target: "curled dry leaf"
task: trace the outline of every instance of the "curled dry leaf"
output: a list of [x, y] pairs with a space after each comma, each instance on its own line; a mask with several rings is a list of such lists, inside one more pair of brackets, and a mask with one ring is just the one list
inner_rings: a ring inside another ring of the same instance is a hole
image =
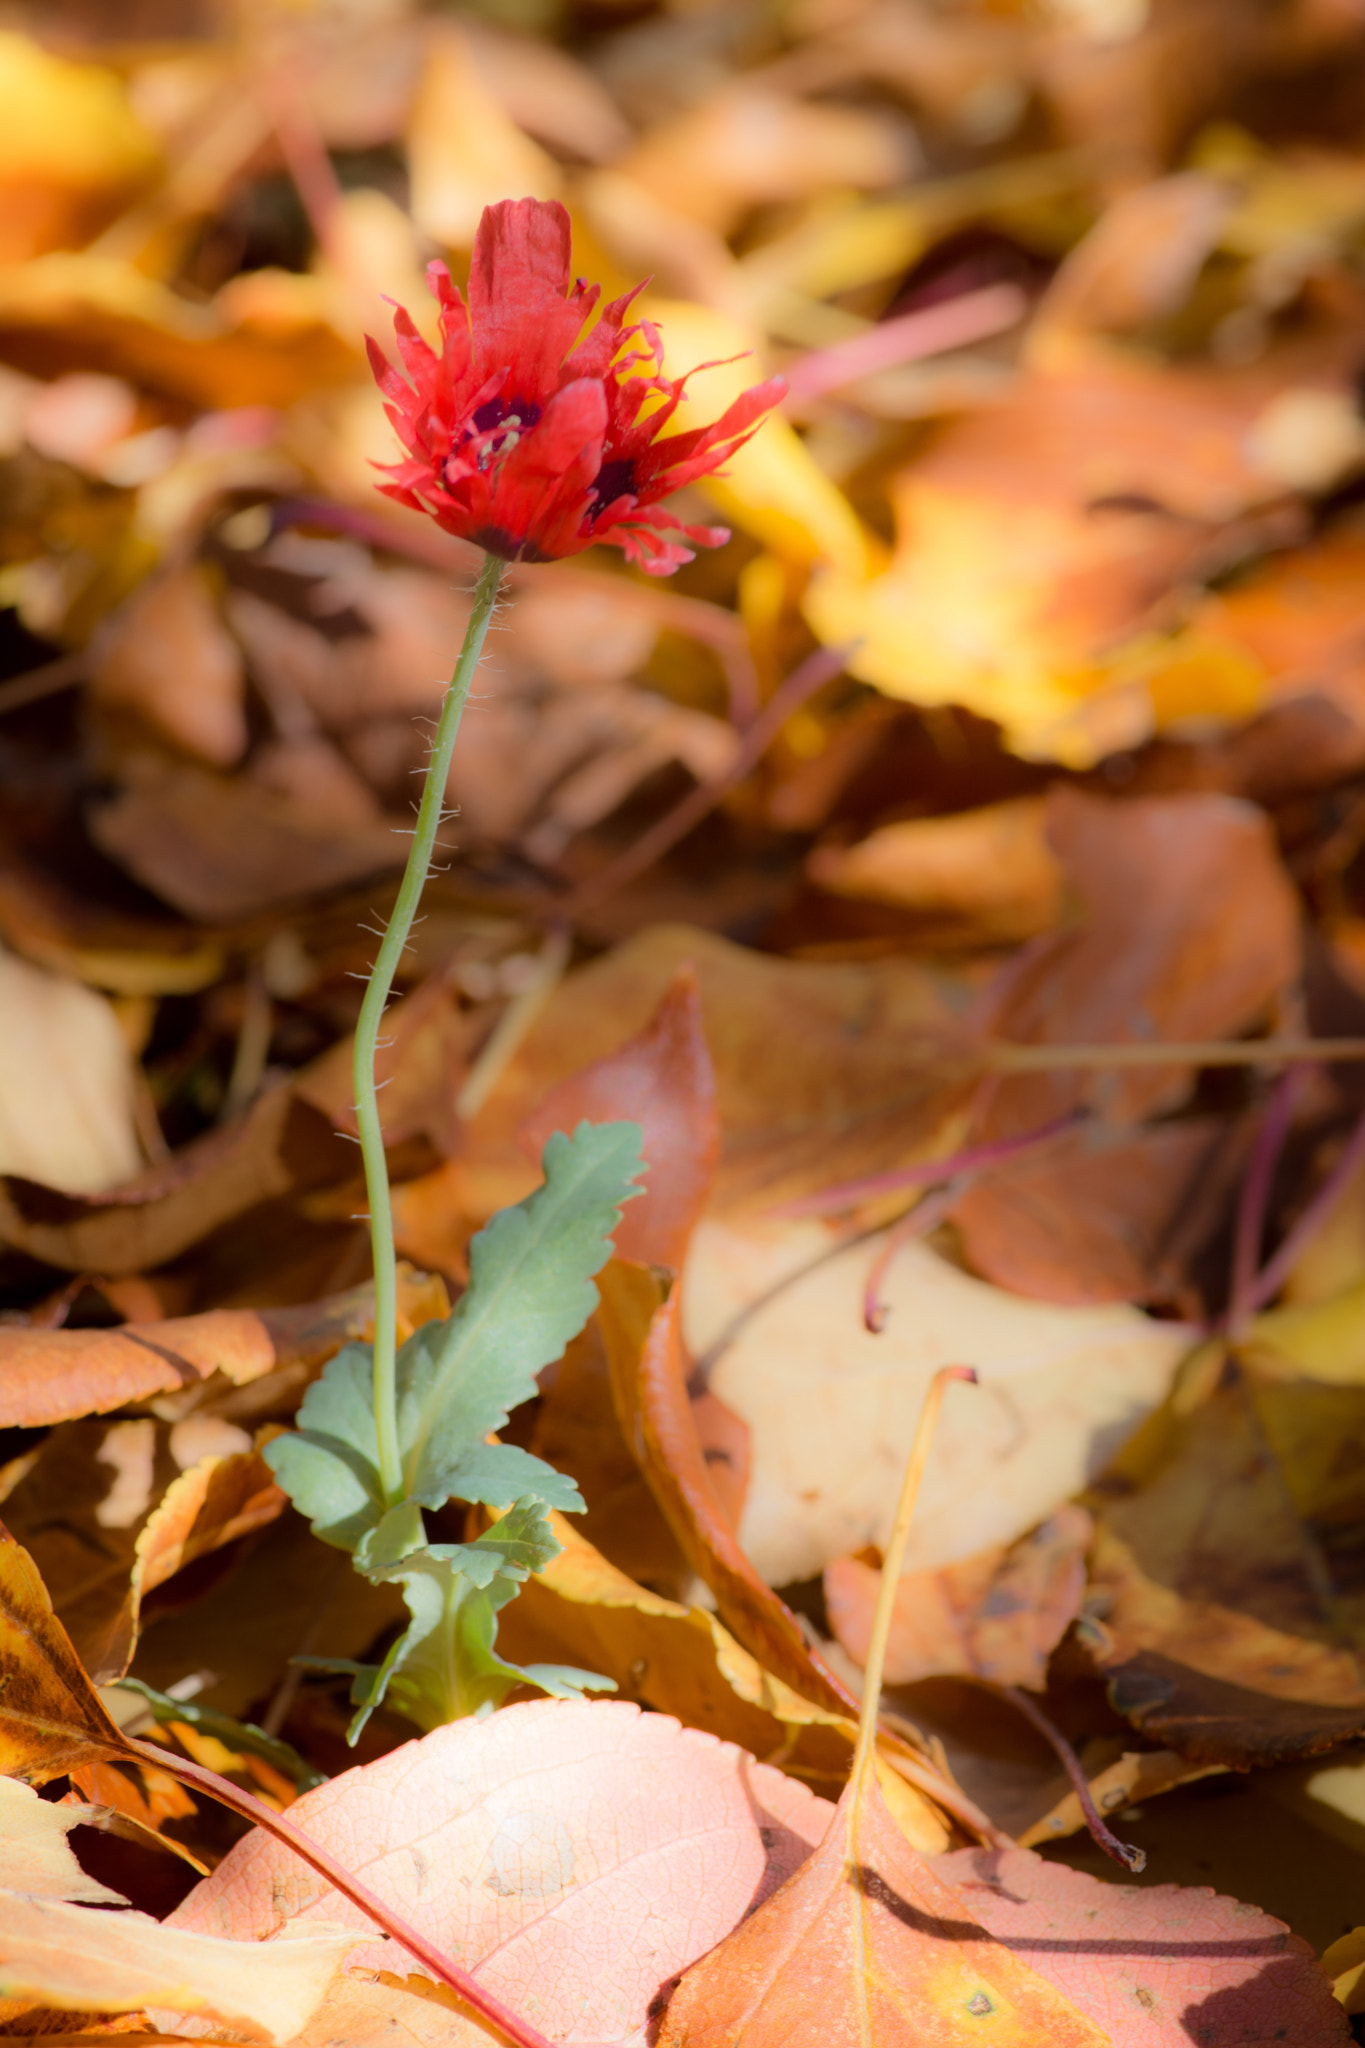
[[1319, 1752], [1365, 1727], [1365, 1612], [1349, 1558], [1359, 1517], [1356, 1476], [1365, 1439], [1365, 1395], [1360, 1388], [1307, 1381], [1261, 1383], [1234, 1368], [1214, 1395], [1191, 1415], [1168, 1420], [1145, 1461], [1138, 1450], [1096, 1494], [1097, 1534], [1084, 1632], [1109, 1683], [1111, 1700], [1151, 1739], [1169, 1744], [1194, 1759], [1240, 1767]]
[[144, 1417], [111, 1423], [77, 1422], [56, 1431], [4, 1504], [7, 1525], [34, 1558], [54, 1606], [89, 1674], [105, 1685], [125, 1672], [138, 1637], [142, 1600], [182, 1567], [269, 1523], [282, 1511], [284, 1499], [244, 1430], [212, 1418], [189, 1419], [173, 1426]]
[[690, 964], [677, 969], [644, 1033], [555, 1086], [522, 1126], [524, 1142], [537, 1159], [552, 1131], [572, 1132], [582, 1118], [597, 1122], [625, 1119], [641, 1124], [645, 1197], [624, 1212], [614, 1240], [617, 1257], [679, 1270], [712, 1186], [720, 1142], [715, 1073], [705, 1035], [697, 976]]
[[[886, 1651], [886, 1681], [895, 1684], [937, 1675], [975, 1675], [998, 1684], [1044, 1690], [1049, 1656], [1077, 1615], [1085, 1588], [1085, 1555], [1094, 1528], [1088, 1513], [1066, 1502], [1037, 1529], [1010, 1546], [1000, 1546], [937, 1572], [905, 1574], [897, 1590]], [[836, 1638], [859, 1665], [865, 1663], [881, 1575], [880, 1568], [856, 1556], [834, 1560], [823, 1573], [826, 1606]]]
[[194, 2015], [222, 2022], [253, 2041], [286, 2042], [297, 2035], [319, 2003], [357, 1937], [349, 1928], [323, 1927], [285, 1931], [278, 1940], [248, 1944], [174, 1929], [138, 1912], [106, 1913], [50, 1899], [24, 1899], [8, 1897], [0, 1914], [0, 1994], [66, 2010], [105, 2012], [172, 2008], [163, 2015], [173, 2032], [177, 2016]]
[[[106, 1329], [58, 1330], [0, 1327], [0, 1427], [33, 1427], [60, 1422], [71, 1416], [105, 1412], [172, 1392], [198, 1389], [218, 1373], [228, 1385], [243, 1386], [270, 1374], [295, 1368], [302, 1379], [349, 1340], [366, 1336], [373, 1322], [373, 1291], [367, 1285], [312, 1303], [269, 1310], [214, 1310], [198, 1315]], [[400, 1274], [401, 1309], [411, 1326], [448, 1311], [443, 1286], [405, 1268]]]
[[[743, 1751], [624, 1704], [537, 1702], [445, 1727], [309, 1794], [291, 1807], [291, 1818], [319, 1843], [339, 1854], [415, 1926], [542, 2031], [567, 2042], [623, 2042], [642, 2027], [659, 1985], [704, 1951], [797, 1866], [823, 1829], [828, 1804]], [[363, 1923], [323, 1881], [259, 1830], [240, 1844], [171, 1917], [178, 1928], [258, 1940], [287, 1922], [307, 1926], [315, 1918]], [[389, 1958], [371, 1942], [355, 1956], [356, 1965], [383, 1968]]]
[[33, 1787], [11, 1777], [0, 1777], [0, 1892], [32, 1898], [60, 1899], [87, 1904], [122, 1905], [123, 1897], [83, 1871], [67, 1840], [68, 1832], [87, 1821], [92, 1809], [79, 1805], [58, 1805], [41, 1798]]
[[78, 1765], [130, 1754], [126, 1743], [103, 1707], [53, 1610], [42, 1581], [27, 1553], [0, 1524], [0, 1661], [6, 1680], [0, 1695], [0, 1773], [40, 1784]]
[[296, 1098], [287, 1087], [267, 1087], [244, 1116], [190, 1143], [179, 1152], [98, 1195], [67, 1195], [12, 1176], [0, 1182], [0, 1237], [7, 1244], [59, 1269], [116, 1275], [136, 1273], [167, 1262], [228, 1221], [260, 1203], [347, 1177], [354, 1164], [348, 1149], [316, 1110]]

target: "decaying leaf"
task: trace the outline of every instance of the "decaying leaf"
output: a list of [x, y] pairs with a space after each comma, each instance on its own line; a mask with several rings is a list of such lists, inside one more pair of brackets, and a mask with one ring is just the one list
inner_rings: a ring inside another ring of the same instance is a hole
[[0, 1172], [23, 1177], [75, 1196], [96, 1194], [133, 1176], [141, 1163], [133, 1106], [133, 1076], [128, 1047], [108, 998], [75, 982], [44, 971], [0, 950], [0, 1029], [6, 1049], [0, 1092]]
[[41, 1784], [76, 1765], [126, 1755], [129, 1749], [99, 1700], [52, 1608], [38, 1573], [23, 1548], [0, 1525], [0, 1644], [6, 1681], [0, 1699], [0, 1768], [6, 1775]]
[[4, 1777], [0, 1779], [0, 1891], [28, 1898], [62, 1899], [85, 1904], [124, 1904], [122, 1896], [84, 1872], [67, 1841], [68, 1832], [88, 1818], [89, 1808], [58, 1806], [40, 1798], [35, 1789], [16, 1779]]
[[1365, 1725], [1360, 1600], [1351, 1560], [1355, 1522], [1354, 1449], [1365, 1412], [1361, 1390], [1304, 1381], [1265, 1384], [1233, 1369], [1222, 1387], [1190, 1416], [1166, 1422], [1143, 1460], [1101, 1489], [1086, 1631], [1109, 1682], [1111, 1700], [1147, 1734], [1200, 1761], [1246, 1764], [1319, 1752]]

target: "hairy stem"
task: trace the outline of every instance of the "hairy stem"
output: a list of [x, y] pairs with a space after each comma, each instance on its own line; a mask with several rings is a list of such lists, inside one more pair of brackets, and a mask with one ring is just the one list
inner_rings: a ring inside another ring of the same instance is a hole
[[447, 779], [463, 710], [496, 603], [505, 564], [490, 554], [479, 576], [465, 638], [441, 711], [429, 759], [410, 852], [392, 915], [372, 968], [354, 1037], [353, 1072], [356, 1111], [369, 1207], [375, 1290], [375, 1323], [373, 1352], [374, 1402], [380, 1480], [387, 1505], [396, 1506], [404, 1497], [396, 1411], [397, 1271], [388, 1175], [375, 1072], [375, 1060], [380, 1028], [427, 877], [444, 808]]
[[395, 1940], [436, 1980], [454, 1990], [466, 2003], [501, 2032], [517, 2048], [553, 2048], [547, 2038], [447, 1957], [322, 1847], [289, 1820], [225, 1778], [156, 1745], [123, 1736], [121, 1750], [219, 1802], [280, 1840]]

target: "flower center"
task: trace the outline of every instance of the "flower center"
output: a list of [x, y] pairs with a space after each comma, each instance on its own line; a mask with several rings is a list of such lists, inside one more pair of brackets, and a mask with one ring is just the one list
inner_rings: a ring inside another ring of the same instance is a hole
[[485, 470], [509, 453], [517, 445], [522, 433], [535, 426], [541, 417], [542, 408], [533, 401], [518, 395], [492, 398], [476, 409], [472, 417], [472, 426], [475, 433], [487, 437], [478, 458], [480, 470]]
[[603, 463], [592, 486], [591, 511], [611, 503], [622, 495], [635, 493], [634, 463], [631, 458], [611, 458]]

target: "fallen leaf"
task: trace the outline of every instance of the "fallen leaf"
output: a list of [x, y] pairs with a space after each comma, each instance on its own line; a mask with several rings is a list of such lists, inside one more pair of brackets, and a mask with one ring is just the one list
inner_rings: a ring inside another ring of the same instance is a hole
[[76, 1765], [128, 1755], [128, 1747], [100, 1702], [53, 1610], [32, 1560], [0, 1524], [0, 1648], [7, 1677], [0, 1701], [0, 1768], [6, 1775], [41, 1784]]
[[184, 1566], [265, 1525], [281, 1512], [285, 1502], [246, 1432], [225, 1422], [189, 1419], [171, 1427], [147, 1417], [108, 1424], [83, 1421], [68, 1424], [47, 1441], [34, 1465], [8, 1496], [3, 1507], [11, 1532], [28, 1550], [84, 1666], [98, 1684], [109, 1684], [126, 1670], [138, 1638], [142, 1600]]
[[[479, 1217], [526, 1192], [534, 1176], [515, 1133], [552, 1086], [645, 1030], [679, 967], [696, 971], [706, 1038], [715, 1068], [722, 1137], [715, 1199], [725, 1206], [774, 1202], [921, 1156], [955, 1128], [965, 1090], [936, 1072], [934, 1060], [961, 1045], [963, 986], [954, 975], [895, 960], [825, 963], [783, 960], [754, 953], [707, 932], [677, 925], [649, 927], [603, 958], [565, 977], [524, 1038], [486, 1104], [466, 1130], [465, 1153], [447, 1182]], [[851, 1039], [858, 1043], [857, 1060], [847, 1057]]]
[[[1048, 1657], [1076, 1617], [1085, 1588], [1085, 1556], [1093, 1531], [1089, 1515], [1066, 1502], [1041, 1526], [1010, 1546], [1000, 1546], [934, 1573], [907, 1573], [899, 1584], [887, 1643], [885, 1677], [891, 1685], [941, 1674], [975, 1675], [997, 1684], [1045, 1691]], [[880, 1568], [852, 1555], [829, 1563], [824, 1572], [825, 1601], [835, 1637], [860, 1666], [865, 1663], [881, 1575]]]
[[467, 39], [450, 22], [432, 39], [405, 139], [412, 176], [412, 209], [415, 222], [432, 241], [471, 249], [482, 209], [514, 191], [543, 199], [557, 196], [561, 181], [557, 165], [517, 127], [486, 89]]
[[1109, 1128], [1099, 1123], [1059, 1135], [1042, 1156], [1004, 1159], [953, 1204], [951, 1214], [974, 1271], [1021, 1296], [1080, 1307], [1105, 1302], [1171, 1300], [1188, 1281], [1188, 1262], [1218, 1226], [1244, 1153], [1220, 1120], [1193, 1117], [1149, 1126]]
[[870, 190], [901, 183], [913, 167], [916, 153], [910, 127], [892, 114], [870, 119], [866, 110], [803, 101], [751, 85], [737, 85], [709, 94], [677, 119], [654, 130], [624, 158], [619, 168], [664, 204], [725, 234], [751, 206], [776, 200], [792, 201], [830, 185]]
[[14, 1175], [0, 1182], [0, 1240], [47, 1263], [72, 1272], [135, 1273], [171, 1260], [213, 1230], [257, 1204], [347, 1177], [355, 1165], [348, 1149], [318, 1112], [282, 1086], [265, 1087], [244, 1115], [203, 1135], [171, 1156], [96, 1194], [70, 1195]]
[[149, 2007], [172, 2008], [171, 2031], [176, 2013], [200, 2015], [224, 2022], [251, 2040], [286, 2043], [304, 2027], [357, 1938], [352, 1930], [321, 1926], [304, 1931], [284, 1930], [279, 1939], [247, 1945], [166, 1926], [139, 1912], [103, 1913], [49, 1899], [26, 1899], [7, 1897], [0, 1929], [0, 1995], [31, 1999], [65, 2010], [142, 2012]]
[[749, 1220], [705, 1221], [696, 1234], [681, 1290], [688, 1353], [704, 1365], [708, 1384], [750, 1427], [753, 1465], [738, 1539], [761, 1577], [775, 1586], [810, 1577], [835, 1559], [885, 1540], [905, 1458], [929, 1379], [940, 1366], [971, 1358], [982, 1382], [971, 1401], [948, 1401], [908, 1553], [912, 1571], [936, 1570], [1018, 1537], [1099, 1473], [1116, 1447], [1161, 1403], [1186, 1343], [1180, 1334], [1125, 1307], [1071, 1308], [1026, 1301], [969, 1276], [920, 1243], [903, 1246], [880, 1285], [888, 1315], [879, 1335], [865, 1329], [862, 1312], [867, 1275], [882, 1238], [842, 1245], [818, 1224]]
[[1138, 640], [1162, 621], [1161, 601], [1174, 582], [1214, 567], [1236, 520], [1277, 503], [1283, 486], [1254, 466], [1247, 432], [1279, 384], [1263, 362], [1243, 372], [1184, 369], [1113, 357], [1056, 372], [1034, 371], [1001, 403], [959, 420], [903, 473], [894, 492], [899, 548], [888, 569], [869, 578], [841, 566], [824, 570], [806, 598], [806, 615], [825, 645], [862, 641], [849, 659], [851, 672], [892, 695], [927, 705], [958, 703], [1003, 725], [1008, 745], [1030, 758], [1059, 759], [1076, 768], [1149, 737], [1155, 715], [1143, 668], [1160, 671], [1159, 642]]
[[54, 975], [7, 952], [0, 952], [0, 1031], [7, 1049], [0, 1089], [0, 1173], [22, 1176], [73, 1195], [98, 1193], [133, 1176], [142, 1162], [134, 1110], [132, 1060], [109, 999], [69, 979]]
[[818, 847], [807, 859], [807, 874], [819, 888], [840, 895], [905, 908], [927, 921], [926, 941], [945, 931], [955, 944], [989, 945], [1016, 942], [1052, 929], [1063, 911], [1063, 870], [1046, 837], [1046, 810], [1042, 798], [1026, 797], [943, 817], [907, 820], [883, 826], [854, 845]]
[[88, 1904], [125, 1904], [121, 1895], [85, 1873], [67, 1841], [70, 1830], [86, 1823], [91, 1810], [80, 1805], [57, 1805], [41, 1798], [33, 1787], [6, 1776], [0, 1779], [0, 1891], [27, 1898], [60, 1899]]
[[1258, 1909], [1199, 1888], [1112, 1885], [1014, 1848], [1003, 1852], [964, 1850], [938, 1858], [935, 1867], [992, 1935], [1104, 2025], [1114, 2048], [1179, 2048], [1192, 2039], [1210, 2048], [1259, 2048], [1290, 2040], [1300, 2048], [1322, 2048], [1351, 2039], [1348, 2023], [1308, 1945]]
[[982, 2018], [995, 2020], [1002, 2038], [1026, 2048], [1099, 2048], [1112, 2039], [1048, 1982], [1047, 1976], [993, 1940], [966, 1903], [900, 1836], [873, 1781], [858, 1798], [853, 1784], [845, 1791], [822, 1842], [791, 1879], [685, 1976], [668, 2001], [659, 2035], [660, 2048], [764, 2048], [764, 2044], [830, 2043], [832, 2048], [869, 2042], [890, 2048], [933, 2042], [946, 2048], [980, 2039]]
[[[1018, 976], [1003, 982], [991, 1029], [1010, 1041], [1045, 1044], [1130, 1042], [1136, 1038], [1221, 1039], [1249, 1029], [1298, 970], [1298, 914], [1286, 874], [1263, 818], [1251, 807], [1225, 798], [1195, 794], [1118, 803], [1062, 786], [1048, 800], [1049, 837], [1085, 910], [1079, 926], [1043, 942]], [[1014, 1076], [1002, 1079], [984, 1125], [993, 1135], [1037, 1127], [1081, 1102], [1092, 1105], [1113, 1125], [1172, 1108], [1188, 1093], [1187, 1068], [1137, 1072]]]
[[[91, 700], [108, 711], [136, 715], [188, 755], [217, 767], [228, 767], [242, 756], [248, 741], [242, 654], [227, 630], [202, 571], [180, 567], [154, 579], [138, 591], [91, 665]], [[194, 676], [195, 688], [186, 690], [186, 676]]]
[[1349, 1560], [1356, 1515], [1352, 1449], [1365, 1422], [1361, 1390], [1301, 1381], [1262, 1383], [1232, 1368], [1221, 1387], [1189, 1416], [1167, 1419], [1144, 1462], [1100, 1489], [1084, 1634], [1109, 1682], [1111, 1700], [1148, 1736], [1195, 1759], [1241, 1766], [1319, 1752], [1365, 1726], [1365, 1683], [1360, 1602]]
[[[733, 1637], [714, 1614], [668, 1599], [635, 1583], [594, 1550], [571, 1523], [556, 1515], [551, 1519], [562, 1553], [531, 1578], [500, 1620], [499, 1640], [513, 1659], [563, 1661], [567, 1644], [616, 1682], [621, 1695], [749, 1750], [810, 1784], [837, 1790], [846, 1774], [856, 1725], [851, 1717], [813, 1704], [762, 1667]], [[917, 1848], [929, 1854], [947, 1845], [947, 1831], [930, 1802], [903, 1781], [892, 1778], [886, 1796], [895, 1800], [896, 1823]]]
[[[1123, 1751], [1114, 1762], [1093, 1770], [1087, 1757], [1086, 1766], [1092, 1802], [1101, 1816], [1111, 1815], [1167, 1791], [1222, 1772], [1226, 1767], [1216, 1764], [1194, 1763], [1171, 1749]], [[1087, 1823], [1075, 1790], [1070, 1790], [1045, 1814], [1019, 1833], [1019, 1846], [1035, 1849], [1085, 1830]]]
[[366, 1972], [348, 1969], [336, 1978], [304, 2028], [287, 2048], [336, 2048], [339, 2042], [350, 2048], [391, 2048], [396, 2034], [415, 2048], [485, 2048], [502, 2037], [470, 2010], [448, 1988], [417, 1976], [399, 1977], [388, 1971]]
[[[273, 757], [281, 772], [271, 787], [269, 754], [257, 759], [256, 774], [230, 778], [151, 754], [129, 757], [119, 786], [89, 811], [88, 827], [97, 844], [142, 885], [192, 919], [208, 924], [236, 922], [296, 901], [316, 892], [380, 875], [398, 865], [402, 851], [371, 792], [330, 750], [299, 745], [290, 753]], [[289, 773], [291, 766], [306, 770], [310, 761], [325, 763], [327, 773]]]
[[[314, 1840], [351, 1858], [351, 1867], [487, 1987], [553, 2037], [586, 2043], [624, 2041], [642, 2026], [659, 1985], [722, 1936], [748, 1907], [788, 1876], [821, 1830], [827, 1804], [740, 1750], [624, 1704], [537, 1702], [443, 1728], [301, 1798], [290, 1815]], [[305, 1866], [258, 1831], [242, 1842], [172, 1916], [172, 1927], [260, 1940], [285, 1923], [306, 1928], [315, 1917], [354, 1922], [360, 1918]], [[387, 1955], [361, 1935], [355, 1965], [382, 1969]]]
[[5, 139], [0, 175], [5, 221], [0, 260], [11, 264], [49, 249], [79, 245], [148, 177], [156, 165], [156, 143], [130, 106], [125, 79], [106, 65], [70, 60], [12, 28], [0, 42], [0, 121]]
[[557, 1084], [521, 1127], [525, 1145], [538, 1158], [551, 1131], [571, 1132], [583, 1118], [596, 1122], [622, 1119], [640, 1123], [645, 1167], [643, 1199], [625, 1211], [614, 1240], [617, 1258], [678, 1269], [711, 1189], [720, 1140], [715, 1073], [705, 1036], [696, 974], [689, 966], [678, 969], [645, 1031], [618, 1050]]

